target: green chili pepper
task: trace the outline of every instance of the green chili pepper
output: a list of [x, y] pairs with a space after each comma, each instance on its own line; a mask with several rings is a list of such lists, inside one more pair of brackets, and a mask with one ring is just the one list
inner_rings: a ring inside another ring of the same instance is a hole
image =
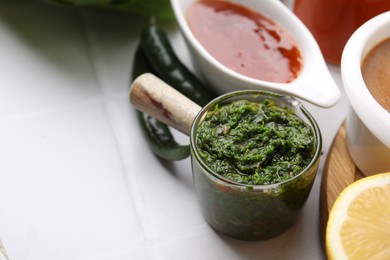
[[[190, 154], [190, 150], [189, 145], [181, 145], [176, 142], [168, 126], [164, 124], [152, 117], [142, 112], [137, 110], [137, 114], [138, 120], [143, 131], [144, 135], [148, 142], [149, 147], [153, 152], [155, 154], [161, 158], [168, 160], [181, 160], [187, 158]], [[147, 72], [153, 72], [144, 55], [140, 47], [138, 47], [135, 55], [133, 67], [132, 78], [133, 80], [140, 75]]]
[[155, 25], [150, 25], [144, 29], [141, 35], [141, 47], [147, 59], [156, 73], [160, 78], [199, 105], [204, 106], [217, 96], [201, 82], [180, 60], [175, 53], [170, 43], [166, 34], [162, 29]]

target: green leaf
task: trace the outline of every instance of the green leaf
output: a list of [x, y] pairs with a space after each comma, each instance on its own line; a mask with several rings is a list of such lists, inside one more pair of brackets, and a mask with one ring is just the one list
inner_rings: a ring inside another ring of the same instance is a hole
[[83, 7], [89, 6], [90, 7], [97, 7], [106, 9], [119, 11], [131, 13], [144, 16], [154, 16], [162, 18], [173, 18], [173, 12], [169, 0], [45, 0], [49, 2], [61, 4], [66, 6]]

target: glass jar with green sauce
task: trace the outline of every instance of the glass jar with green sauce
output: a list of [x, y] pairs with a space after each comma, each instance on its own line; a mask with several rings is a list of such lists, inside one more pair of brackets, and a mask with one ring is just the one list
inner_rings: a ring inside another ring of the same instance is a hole
[[193, 123], [190, 136], [192, 169], [195, 188], [203, 214], [207, 222], [216, 230], [225, 235], [242, 240], [263, 240], [277, 236], [289, 229], [296, 221], [310, 193], [318, 168], [322, 146], [320, 130], [314, 119], [297, 99], [267, 92], [247, 90], [234, 92], [220, 96], [202, 109], [198, 114]]

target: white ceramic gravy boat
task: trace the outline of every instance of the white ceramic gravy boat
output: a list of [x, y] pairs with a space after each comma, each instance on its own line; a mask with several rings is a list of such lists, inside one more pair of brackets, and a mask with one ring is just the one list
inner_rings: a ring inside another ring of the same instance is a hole
[[276, 92], [295, 96], [321, 107], [330, 107], [337, 103], [340, 97], [340, 90], [330, 74], [318, 45], [313, 36], [302, 22], [293, 13], [289, 8], [279, 1], [273, 0], [230, 0], [258, 11], [289, 31], [296, 41], [298, 45], [304, 60], [304, 65], [301, 72], [296, 79], [288, 83], [278, 83], [259, 80], [248, 77], [229, 69], [223, 65], [207, 52], [193, 34], [187, 22], [187, 11], [191, 4], [198, 0], [171, 0], [171, 4], [173, 8], [177, 21], [186, 43], [198, 69], [208, 83], [220, 94], [236, 90], [245, 89], [255, 89]]

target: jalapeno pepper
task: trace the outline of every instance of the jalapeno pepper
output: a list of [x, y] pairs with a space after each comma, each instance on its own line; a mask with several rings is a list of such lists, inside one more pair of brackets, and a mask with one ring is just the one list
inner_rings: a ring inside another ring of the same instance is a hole
[[180, 60], [174, 51], [170, 43], [166, 34], [162, 29], [155, 25], [150, 25], [145, 28], [141, 34], [141, 47], [147, 59], [156, 73], [160, 78], [199, 105], [204, 106], [217, 96], [201, 82]]
[[[188, 157], [190, 153], [189, 145], [181, 145], [176, 142], [168, 126], [164, 124], [152, 117], [140, 111], [137, 111], [137, 117], [145, 137], [152, 152], [161, 158], [168, 160], [179, 160], [184, 159]], [[135, 54], [133, 66], [132, 77], [133, 80], [138, 76], [144, 73], [149, 72], [153, 72], [144, 55], [140, 47], [138, 47]]]

